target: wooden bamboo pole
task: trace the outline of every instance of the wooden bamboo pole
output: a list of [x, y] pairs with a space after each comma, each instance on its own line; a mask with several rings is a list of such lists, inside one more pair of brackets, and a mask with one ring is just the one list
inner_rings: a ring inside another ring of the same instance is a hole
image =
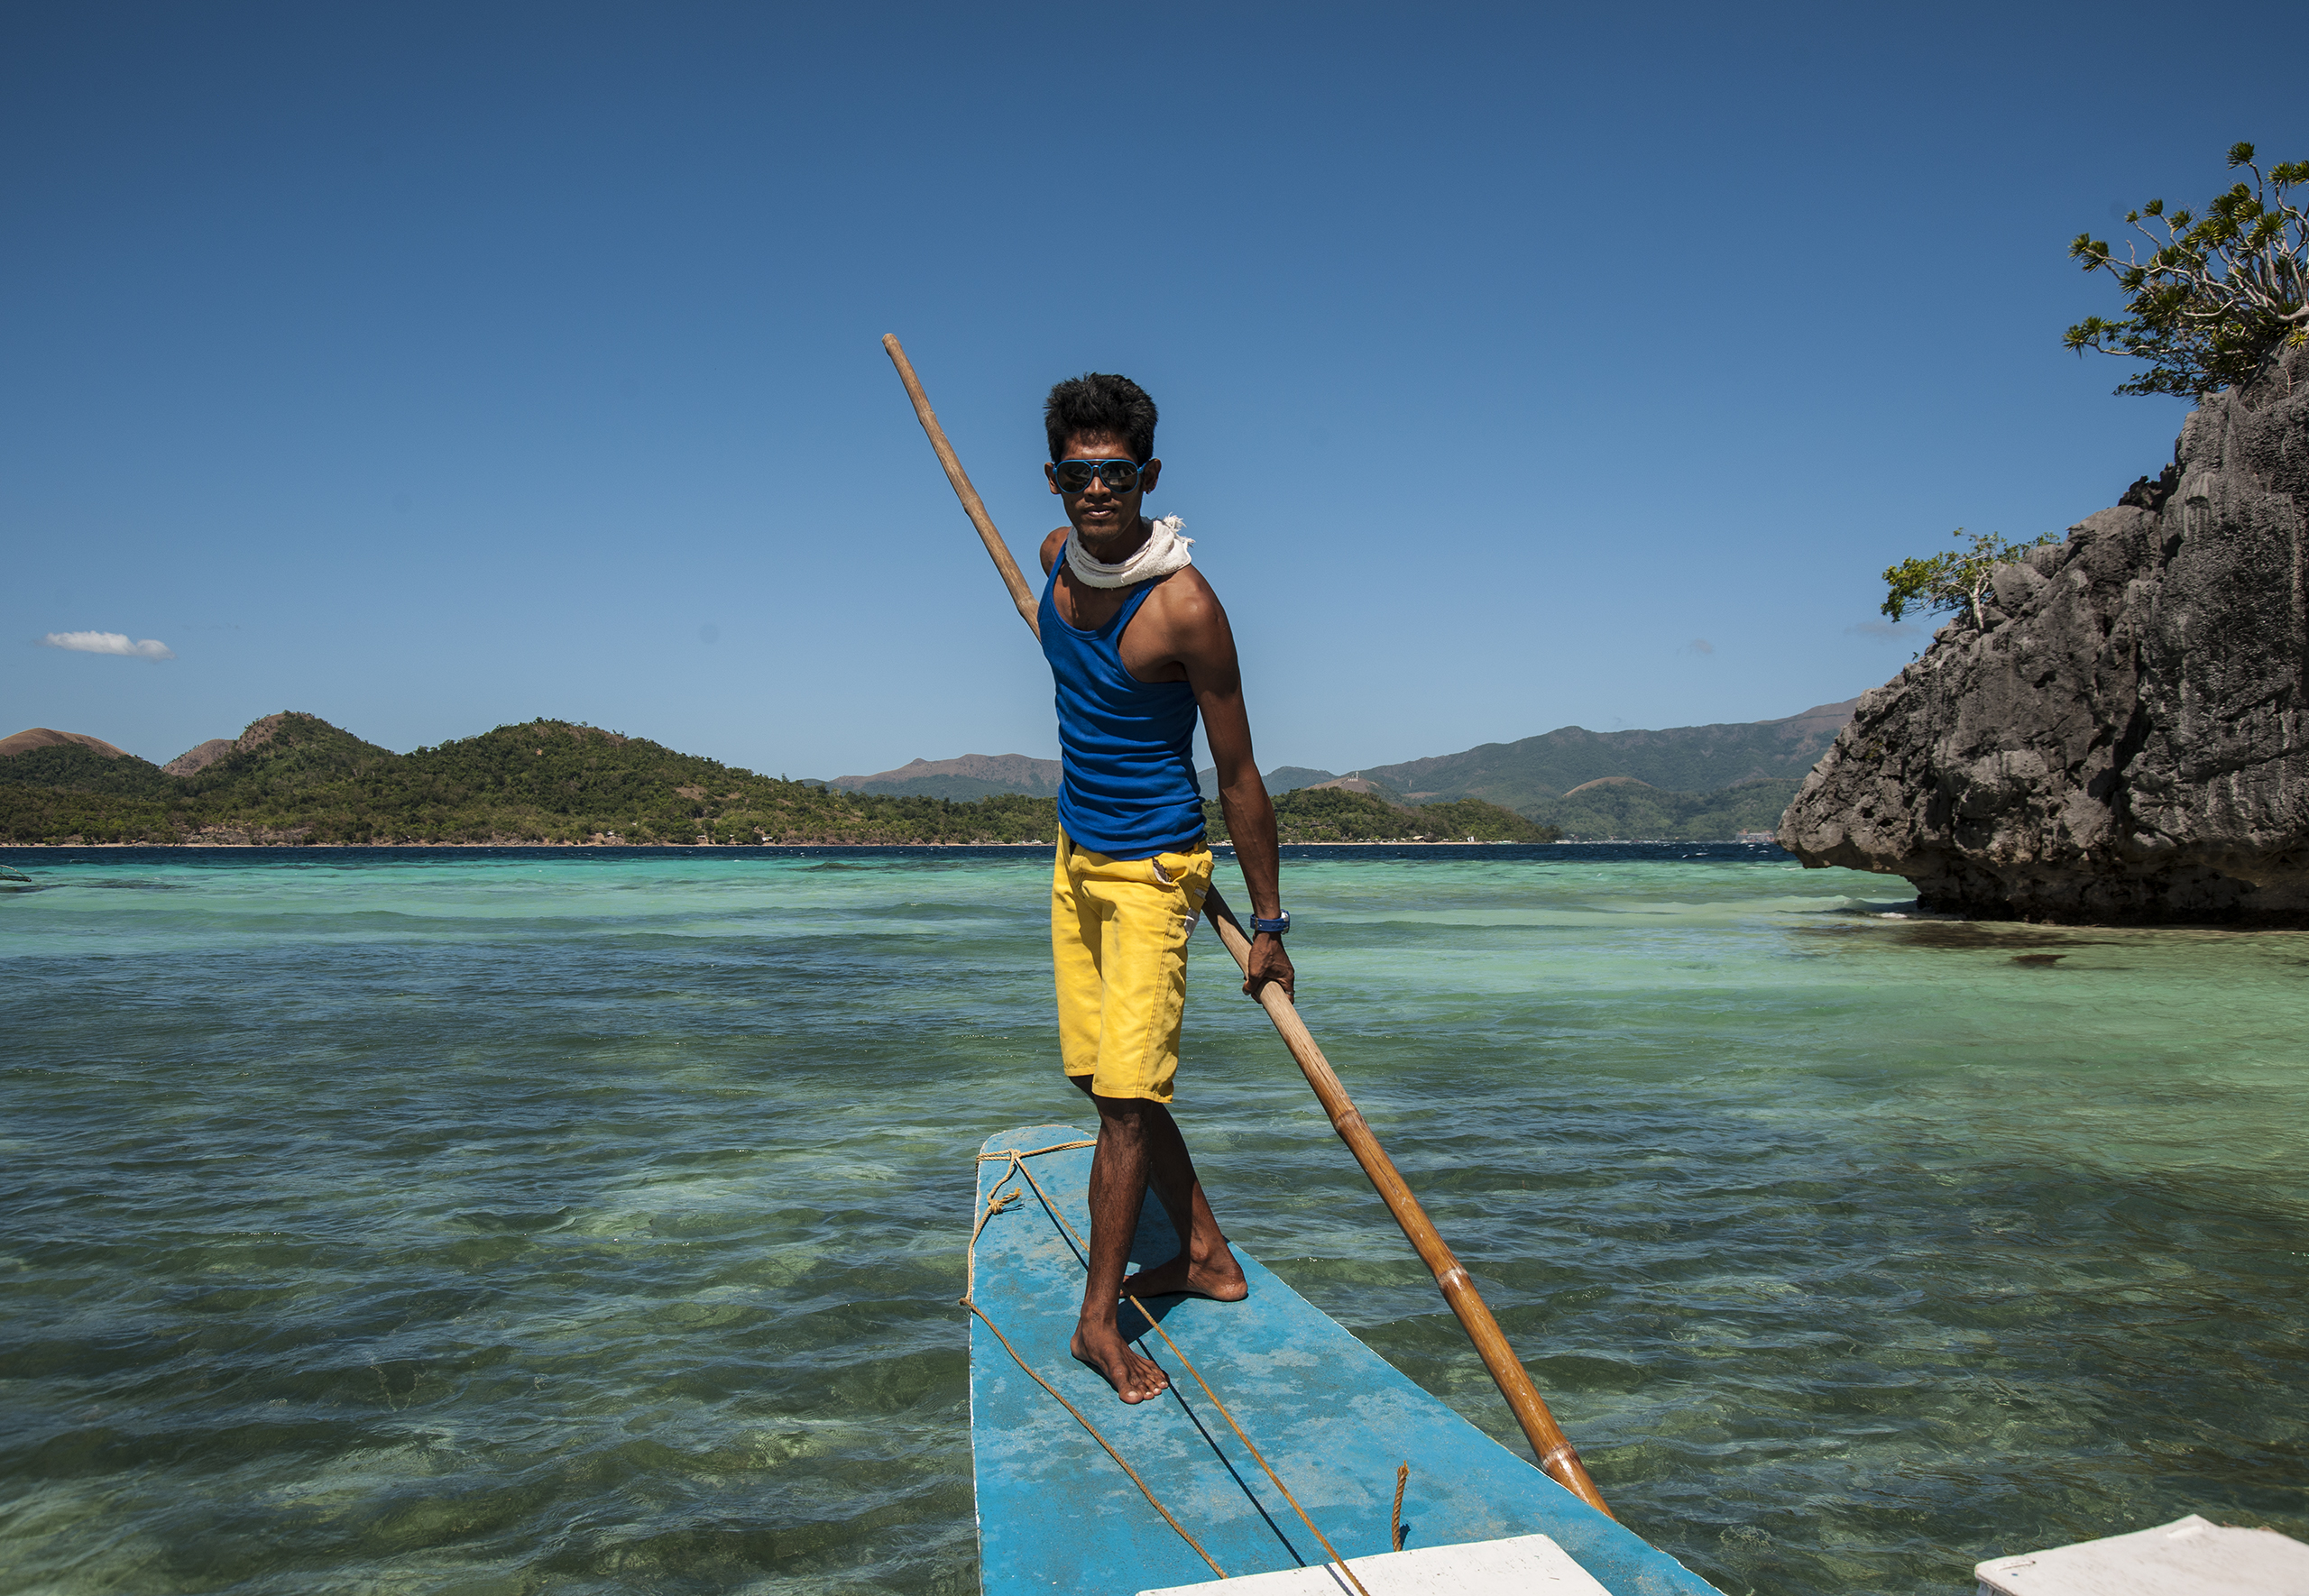
[[[1337, 1134], [1346, 1143], [1435, 1280], [1527, 1437], [1541, 1469], [1595, 1509], [1610, 1515], [1610, 1509], [1469, 1278], [1371, 1130], [1299, 1015], [1292, 998], [1272, 981], [1260, 986], [1258, 999], [1321, 1104]], [[1247, 972], [1249, 939], [1214, 887], [1205, 897], [1204, 914], [1237, 965]]]
[[[1437, 1282], [1527, 1437], [1541, 1470], [1591, 1506], [1609, 1516], [1610, 1510], [1476, 1288], [1375, 1137], [1280, 985], [1268, 981], [1260, 987], [1257, 997], [1332, 1124]], [[1030, 629], [1039, 636], [1035, 596], [955, 455], [897, 337], [886, 335], [882, 340], [943, 467]], [[1204, 898], [1204, 915], [1237, 966], [1247, 971], [1250, 940], [1214, 885]]]
[[1036, 595], [1025, 579], [941, 427], [921, 385], [895, 335], [885, 335], [882, 342], [906, 390], [920, 422], [948, 479], [998, 571], [1022, 619], [1039, 637]]

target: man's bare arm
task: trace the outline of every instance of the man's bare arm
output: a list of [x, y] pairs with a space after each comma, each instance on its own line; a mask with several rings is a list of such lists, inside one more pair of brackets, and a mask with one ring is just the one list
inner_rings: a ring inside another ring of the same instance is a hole
[[[1174, 652], [1197, 698], [1216, 768], [1220, 801], [1255, 917], [1273, 919], [1280, 915], [1279, 853], [1274, 809], [1255, 761], [1236, 648], [1223, 608], [1205, 583], [1198, 582], [1182, 590], [1166, 607]], [[1272, 979], [1295, 1000], [1295, 971], [1279, 937], [1260, 934], [1253, 939], [1245, 993]]]

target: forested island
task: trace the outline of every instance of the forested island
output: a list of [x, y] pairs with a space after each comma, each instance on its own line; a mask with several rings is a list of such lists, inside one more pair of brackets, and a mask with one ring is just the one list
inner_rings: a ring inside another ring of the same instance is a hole
[[[1058, 836], [1054, 799], [997, 793], [969, 801], [857, 793], [768, 776], [592, 726], [541, 720], [398, 755], [308, 713], [282, 712], [254, 722], [235, 740], [207, 745], [167, 769], [87, 738], [61, 738], [0, 757], [0, 841], [9, 844], [293, 845], [873, 845], [1048, 842]], [[1553, 841], [1556, 830], [1481, 799], [1408, 807], [1356, 792], [1312, 790], [1285, 793], [1275, 803], [1283, 841]], [[1227, 837], [1217, 804], [1205, 806], [1214, 841]]]

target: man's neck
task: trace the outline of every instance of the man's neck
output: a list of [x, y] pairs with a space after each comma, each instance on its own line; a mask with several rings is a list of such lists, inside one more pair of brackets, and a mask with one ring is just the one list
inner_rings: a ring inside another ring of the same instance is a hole
[[1103, 564], [1119, 564], [1125, 563], [1146, 543], [1151, 535], [1151, 521], [1142, 514], [1127, 532], [1118, 532], [1107, 537], [1094, 539], [1075, 529], [1081, 545], [1092, 559]]

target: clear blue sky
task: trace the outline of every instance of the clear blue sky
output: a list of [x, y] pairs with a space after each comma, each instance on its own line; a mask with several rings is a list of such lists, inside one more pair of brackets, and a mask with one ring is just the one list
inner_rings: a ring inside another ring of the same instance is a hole
[[[2154, 195], [2200, 204], [2240, 137], [2274, 160], [2309, 156], [2309, 7], [1218, 7], [17, 5], [0, 14], [0, 181], [7, 240], [0, 326], [0, 733], [36, 723], [97, 734], [157, 760], [280, 708], [305, 709], [399, 749], [543, 715], [584, 720], [769, 772], [826, 776], [971, 752], [1053, 754], [1047, 674], [947, 490], [876, 341], [897, 331], [1021, 562], [1056, 518], [1041, 482], [1040, 399], [1052, 381], [1091, 368], [1134, 375], [1163, 406], [1161, 509], [1182, 515], [1241, 638], [1261, 762], [1348, 768], [1582, 724], [1596, 729], [1766, 719], [1884, 681], [1920, 643], [1872, 633], [1883, 566], [1965, 526], [2027, 536], [2074, 522], [2168, 458], [2179, 403], [2110, 396], [2127, 366], [2061, 351], [2060, 329], [2117, 299], [2064, 257], [2070, 237]], [[118, 632], [174, 651], [159, 663], [37, 646], [61, 631]]]

